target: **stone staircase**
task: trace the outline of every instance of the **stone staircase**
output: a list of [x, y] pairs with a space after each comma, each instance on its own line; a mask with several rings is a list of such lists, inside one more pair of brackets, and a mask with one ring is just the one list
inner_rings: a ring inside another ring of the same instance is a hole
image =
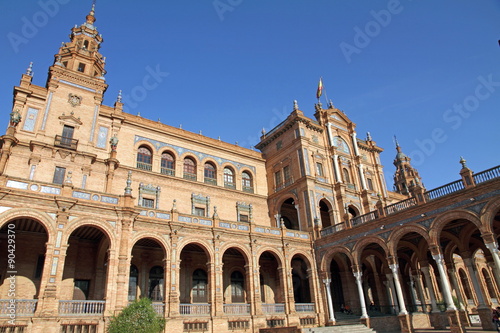
[[302, 333], [370, 333], [377, 332], [369, 327], [368, 329], [364, 324], [360, 324], [360, 320], [359, 316], [341, 313], [335, 313], [336, 324], [333, 326], [324, 327], [306, 328], [302, 329]]

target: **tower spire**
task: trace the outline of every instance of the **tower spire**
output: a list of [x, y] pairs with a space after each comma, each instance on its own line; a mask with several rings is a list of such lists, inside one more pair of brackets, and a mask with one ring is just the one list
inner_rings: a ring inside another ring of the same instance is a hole
[[397, 153], [393, 163], [396, 167], [396, 171], [394, 175], [394, 183], [395, 191], [402, 194], [406, 195], [410, 195], [410, 188], [417, 185], [422, 185], [421, 178], [417, 170], [410, 163], [411, 159], [407, 155], [403, 153], [398, 141], [395, 135], [394, 137]]
[[93, 0], [93, 2], [92, 7], [90, 12], [86, 17], [86, 23], [90, 24], [91, 26], [96, 21], [95, 14], [95, 8], [96, 0]]

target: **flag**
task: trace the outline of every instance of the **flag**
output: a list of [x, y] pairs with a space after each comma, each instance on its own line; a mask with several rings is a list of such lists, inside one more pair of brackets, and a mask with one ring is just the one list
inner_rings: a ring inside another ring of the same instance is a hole
[[320, 78], [318, 85], [317, 91], [316, 94], [316, 98], [319, 100], [322, 94], [323, 88], [322, 78]]

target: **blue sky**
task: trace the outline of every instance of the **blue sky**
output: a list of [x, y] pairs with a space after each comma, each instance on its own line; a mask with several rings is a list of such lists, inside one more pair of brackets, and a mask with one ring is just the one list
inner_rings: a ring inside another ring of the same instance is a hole
[[[472, 170], [478, 172], [499, 164], [500, 82], [500, 2], [491, 0], [476, 1], [454, 0], [380, 0], [362, 1], [340, 0], [292, 0], [128, 1], [97, 0], [95, 24], [105, 40], [100, 51], [107, 59], [107, 81], [109, 87], [103, 104], [112, 105], [119, 90], [128, 96], [128, 112], [192, 131], [250, 148], [257, 143], [262, 128], [271, 129], [290, 114], [295, 98], [304, 114], [313, 118], [316, 87], [321, 75], [329, 99], [357, 124], [358, 137], [365, 138], [368, 130], [379, 146], [385, 149], [382, 156], [388, 187], [392, 188], [394, 148], [393, 135], [397, 137], [404, 151], [412, 158], [428, 190], [459, 179], [459, 159], [463, 154]], [[12, 87], [17, 84], [30, 61], [34, 62], [34, 84], [45, 85], [47, 71], [61, 42], [67, 41], [71, 26], [83, 24], [92, 1], [62, 0], [21, 1], [3, 1], [0, 5], [0, 121], [6, 127], [12, 104]], [[142, 80], [153, 71], [157, 74], [154, 88], [145, 91]]]

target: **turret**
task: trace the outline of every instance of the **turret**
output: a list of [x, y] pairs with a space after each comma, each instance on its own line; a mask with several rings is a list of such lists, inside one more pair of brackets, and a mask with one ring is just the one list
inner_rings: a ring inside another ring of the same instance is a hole
[[419, 185], [419, 186], [423, 187], [420, 177], [417, 170], [411, 166], [410, 159], [407, 155], [403, 153], [401, 148], [396, 138], [395, 137], [395, 141], [397, 153], [393, 163], [397, 167], [394, 176], [394, 183], [395, 191], [404, 195], [410, 195], [410, 189], [415, 186]]

